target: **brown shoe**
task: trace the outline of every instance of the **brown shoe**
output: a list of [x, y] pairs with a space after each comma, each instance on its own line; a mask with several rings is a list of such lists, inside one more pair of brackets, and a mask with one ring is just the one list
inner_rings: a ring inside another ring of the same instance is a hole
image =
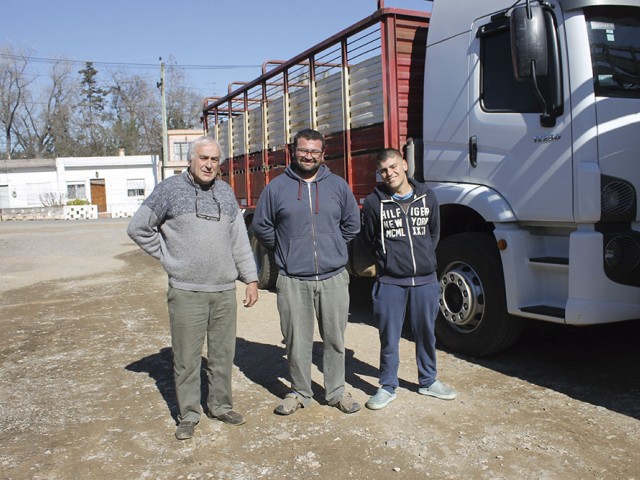
[[227, 424], [236, 426], [244, 424], [246, 421], [244, 417], [240, 414], [231, 410], [221, 415], [214, 417], [217, 419]]
[[299, 408], [304, 407], [302, 403], [299, 399], [297, 395], [293, 394], [288, 394], [275, 409], [274, 412], [279, 415], [290, 415], [297, 411]]
[[191, 439], [194, 435], [197, 422], [183, 421], [178, 426], [176, 430], [175, 435], [177, 439], [182, 440]]
[[350, 393], [346, 393], [339, 402], [336, 403], [330, 406], [334, 406], [344, 413], [351, 414], [359, 411], [361, 408], [360, 404], [356, 402], [353, 398]]

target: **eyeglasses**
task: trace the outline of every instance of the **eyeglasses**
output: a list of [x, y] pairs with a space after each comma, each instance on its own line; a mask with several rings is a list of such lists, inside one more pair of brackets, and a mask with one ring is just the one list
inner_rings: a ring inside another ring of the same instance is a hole
[[210, 188], [211, 196], [211, 201], [209, 200], [209, 196], [196, 188], [196, 199], [195, 212], [197, 218], [214, 221], [219, 221], [221, 216], [221, 211], [220, 204], [213, 194], [213, 192]]
[[306, 157], [310, 154], [313, 159], [320, 159], [323, 154], [323, 151], [319, 150], [310, 150], [302, 148], [297, 148], [297, 155], [302, 157]]

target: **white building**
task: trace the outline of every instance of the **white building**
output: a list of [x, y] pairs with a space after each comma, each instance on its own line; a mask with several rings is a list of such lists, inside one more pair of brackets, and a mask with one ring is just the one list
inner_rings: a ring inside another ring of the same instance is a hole
[[159, 161], [156, 155], [145, 155], [129, 156], [121, 155], [109, 157], [62, 157], [55, 159], [0, 160], [0, 209], [24, 209], [45, 207], [52, 200], [59, 205], [75, 199], [86, 200], [97, 207], [98, 216], [109, 217], [131, 216], [159, 181]]

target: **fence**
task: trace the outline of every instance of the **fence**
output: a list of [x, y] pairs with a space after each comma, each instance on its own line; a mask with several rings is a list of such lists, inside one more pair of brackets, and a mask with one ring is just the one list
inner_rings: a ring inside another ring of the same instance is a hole
[[44, 220], [75, 220], [98, 219], [97, 205], [79, 205], [77, 206], [48, 207], [11, 208], [0, 209], [0, 221]]

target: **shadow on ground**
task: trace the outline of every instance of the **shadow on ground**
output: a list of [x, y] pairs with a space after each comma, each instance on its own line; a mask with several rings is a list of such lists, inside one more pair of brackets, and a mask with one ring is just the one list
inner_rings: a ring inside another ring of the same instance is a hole
[[[236, 347], [235, 364], [248, 379], [267, 390], [277, 398], [282, 398], [289, 392], [288, 367], [284, 345], [280, 346], [250, 341], [238, 336]], [[173, 375], [171, 348], [167, 347], [154, 354], [145, 357], [126, 366], [126, 370], [138, 373], [145, 373], [154, 380], [157, 388], [165, 402], [172, 417], [177, 421], [179, 412]], [[351, 348], [346, 350], [346, 383], [371, 395], [377, 390], [377, 386], [361, 378], [362, 375], [377, 377], [377, 368], [358, 359]], [[206, 402], [208, 387], [205, 370], [207, 360], [203, 356], [201, 375], [201, 402], [204, 414], [208, 412]], [[323, 348], [322, 342], [316, 341], [313, 347], [312, 360], [321, 372]], [[323, 386], [313, 382], [314, 399], [319, 403], [325, 404]], [[417, 385], [401, 380], [400, 387], [416, 389]]]
[[[485, 358], [472, 358], [448, 352], [463, 359], [509, 376], [515, 377], [539, 386], [557, 391], [577, 400], [600, 406], [640, 420], [640, 349], [637, 344], [640, 339], [640, 320], [584, 327], [575, 327], [531, 321], [519, 341], [507, 351]], [[350, 321], [375, 326], [371, 311], [371, 295], [372, 279], [354, 279], [350, 285], [351, 299]], [[411, 332], [405, 328], [403, 336], [411, 340]]]

